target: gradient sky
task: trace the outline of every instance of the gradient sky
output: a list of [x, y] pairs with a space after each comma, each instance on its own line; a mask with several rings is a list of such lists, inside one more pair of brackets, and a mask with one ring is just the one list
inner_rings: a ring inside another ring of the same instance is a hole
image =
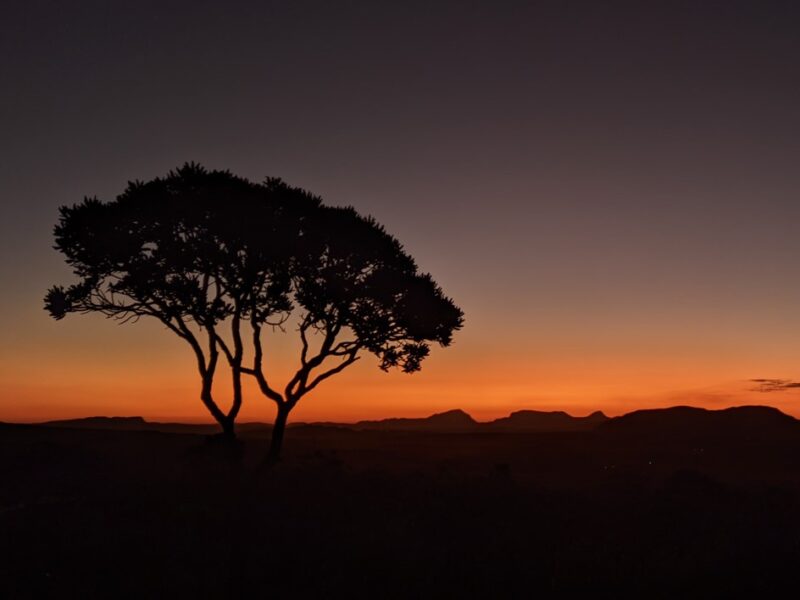
[[[208, 421], [198, 398], [198, 382], [190, 349], [154, 323], [119, 326], [93, 314], [53, 322], [42, 309], [42, 295], [51, 284], [70, 282], [69, 271], [51, 245], [58, 206], [78, 202], [86, 194], [112, 200], [130, 179], [150, 179], [190, 160], [259, 180], [269, 174], [310, 190], [332, 204], [350, 204], [384, 223], [466, 312], [466, 323], [450, 349], [434, 352], [418, 374], [382, 373], [370, 357], [323, 385], [299, 405], [293, 418], [311, 420], [414, 416], [459, 407], [487, 420], [521, 408], [615, 413], [681, 403], [714, 407], [767, 402], [800, 417], [800, 392], [751, 393], [751, 377], [800, 378], [800, 5], [790, 1], [484, 2], [229, 2], [18, 2], [5, 4], [0, 37], [0, 195], [0, 420], [21, 421], [101, 414]], [[241, 420], [272, 419], [273, 405], [251, 393]], [[271, 356], [279, 372], [296, 361], [290, 342], [278, 339]]]

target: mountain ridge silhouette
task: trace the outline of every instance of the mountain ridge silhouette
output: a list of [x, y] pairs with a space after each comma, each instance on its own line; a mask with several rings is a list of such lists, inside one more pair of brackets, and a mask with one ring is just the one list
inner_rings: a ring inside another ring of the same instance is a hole
[[[748, 435], [752, 432], [792, 435], [800, 431], [800, 421], [776, 408], [762, 405], [747, 405], [714, 410], [683, 405], [673, 407], [637, 410], [615, 417], [608, 417], [600, 410], [579, 418], [562, 411], [519, 410], [491, 421], [477, 421], [464, 410], [454, 409], [419, 418], [392, 418], [358, 421], [354, 423], [327, 422], [295, 422], [290, 427], [334, 428], [358, 431], [399, 431], [439, 433], [535, 433], [592, 431], [608, 435], [647, 435], [664, 436], [711, 435], [722, 433], [733, 435]], [[148, 421], [141, 417], [120, 417], [95, 416], [82, 418], [48, 421], [36, 425], [52, 427], [94, 429], [153, 430], [177, 433], [216, 433], [216, 426], [212, 424], [200, 424]], [[238, 428], [242, 433], [268, 432], [273, 425], [263, 422], [247, 422], [239, 424]]]
[[563, 411], [552, 411], [520, 410], [511, 413], [509, 416], [496, 419], [486, 424], [491, 430], [504, 431], [573, 431], [593, 429], [593, 428], [610, 419], [601, 411], [596, 411], [584, 417], [574, 417]]
[[379, 420], [365, 420], [356, 422], [352, 427], [358, 430], [370, 429], [393, 430], [413, 430], [428, 431], [432, 430], [449, 431], [473, 431], [480, 425], [469, 414], [460, 409], [453, 409], [421, 418], [390, 418]]
[[723, 436], [738, 436], [744, 439], [789, 437], [797, 435], [800, 430], [800, 421], [776, 408], [762, 405], [746, 405], [714, 410], [688, 406], [678, 406], [661, 409], [646, 409], [634, 411], [609, 420], [597, 428], [598, 433], [619, 436], [646, 436], [652, 438], [676, 437], [700, 439]]

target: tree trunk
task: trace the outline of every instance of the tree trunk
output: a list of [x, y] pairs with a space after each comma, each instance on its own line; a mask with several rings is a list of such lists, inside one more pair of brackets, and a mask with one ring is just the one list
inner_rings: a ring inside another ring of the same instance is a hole
[[286, 404], [279, 405], [272, 431], [270, 446], [266, 461], [267, 464], [276, 464], [280, 459], [280, 457], [284, 434], [290, 409]]
[[235, 424], [235, 420], [229, 417], [223, 420], [220, 424], [222, 428], [222, 436], [227, 440], [232, 441], [236, 441]]

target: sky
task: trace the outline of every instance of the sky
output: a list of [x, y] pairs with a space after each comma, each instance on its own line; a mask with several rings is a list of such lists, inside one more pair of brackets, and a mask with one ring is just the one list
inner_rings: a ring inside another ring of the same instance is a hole
[[[369, 357], [322, 385], [293, 412], [295, 420], [341, 420], [424, 415], [458, 407], [486, 420], [520, 409], [563, 410], [579, 415], [602, 409], [609, 415], [679, 403], [714, 408], [744, 404], [769, 404], [800, 417], [800, 390], [757, 392], [751, 378], [800, 378], [800, 201], [800, 7], [790, 1], [620, 2], [213, 2], [16, 2], [5, 5], [0, 38], [0, 421], [35, 421], [93, 415], [138, 415], [161, 420], [207, 421], [190, 348], [155, 323], [116, 324], [96, 315], [74, 315], [55, 323], [42, 309], [46, 288], [71, 282], [71, 273], [52, 246], [58, 207], [92, 195], [111, 201], [131, 179], [148, 180], [191, 160], [257, 180], [273, 175], [322, 196], [329, 205], [350, 205], [383, 223], [465, 312], [465, 325], [450, 348], [434, 350], [419, 374], [383, 373]], [[272, 341], [268, 357], [279, 380], [298, 360], [289, 333]], [[240, 420], [272, 420], [274, 407], [249, 388]], [[217, 394], [225, 405], [224, 381]]]

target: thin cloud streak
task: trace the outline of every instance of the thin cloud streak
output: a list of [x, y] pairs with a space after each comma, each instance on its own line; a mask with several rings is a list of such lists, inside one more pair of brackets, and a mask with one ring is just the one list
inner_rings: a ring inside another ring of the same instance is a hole
[[756, 379], [751, 379], [750, 382], [758, 384], [756, 387], [749, 389], [752, 391], [765, 393], [774, 392], [780, 392], [798, 388], [800, 388], [800, 383], [789, 379], [780, 379], [758, 378]]

